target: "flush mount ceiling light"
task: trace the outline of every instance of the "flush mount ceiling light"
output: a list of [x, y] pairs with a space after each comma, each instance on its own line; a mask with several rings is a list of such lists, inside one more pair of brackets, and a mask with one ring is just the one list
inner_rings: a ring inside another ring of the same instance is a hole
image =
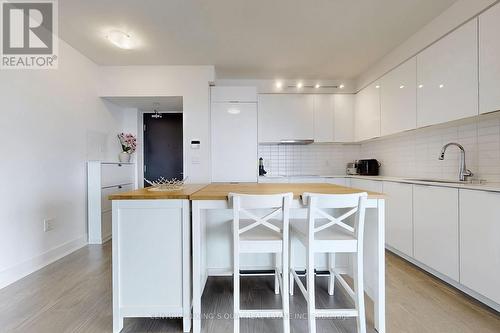
[[443, 88], [444, 86], [444, 84], [440, 84], [439, 87], [439, 88]]
[[345, 87], [344, 84], [340, 84], [339, 87], [341, 89], [343, 89]]
[[424, 87], [423, 83], [422, 85], [421, 83], [418, 87], [419, 89], [420, 87], [420, 89]]
[[398, 88], [402, 89], [405, 88], [405, 85], [402, 85]]
[[314, 86], [316, 89], [317, 89], [321, 87], [321, 85], [319, 83]]
[[133, 49], [135, 45], [133, 40], [130, 34], [124, 32], [119, 30], [110, 30], [106, 35], [106, 39], [110, 41], [113, 45], [122, 49]]
[[303, 83], [302, 82], [298, 82], [296, 85], [297, 88], [300, 89], [303, 87]]
[[283, 85], [282, 81], [278, 81], [275, 83], [275, 87], [278, 89], [282, 89]]
[[376, 85], [375, 88], [378, 89], [380, 88], [380, 85]]

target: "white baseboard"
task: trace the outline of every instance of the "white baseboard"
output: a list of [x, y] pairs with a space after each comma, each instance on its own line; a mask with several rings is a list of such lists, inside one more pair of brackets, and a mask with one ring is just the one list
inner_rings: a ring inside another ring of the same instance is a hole
[[40, 269], [87, 245], [87, 234], [65, 243], [42, 254], [19, 264], [11, 267], [1, 272], [0, 273], [0, 289], [5, 287]]

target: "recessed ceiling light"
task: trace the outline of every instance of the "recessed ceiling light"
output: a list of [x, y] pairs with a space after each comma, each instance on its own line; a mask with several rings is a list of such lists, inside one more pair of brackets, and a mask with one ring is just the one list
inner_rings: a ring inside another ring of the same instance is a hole
[[300, 89], [303, 87], [303, 83], [302, 82], [298, 82], [296, 85], [297, 88]]
[[316, 90], [317, 89], [321, 87], [321, 85], [319, 83], [315, 85]]
[[278, 89], [282, 89], [283, 85], [283, 82], [282, 81], [278, 81], [275, 83], [275, 87]]
[[405, 88], [405, 87], [406, 86], [402, 85], [398, 88], [402, 89]]
[[380, 85], [376, 85], [375, 88], [378, 89], [380, 88]]
[[345, 87], [344, 84], [340, 84], [339, 88], [342, 89]]
[[424, 86], [425, 85], [421, 84], [417, 87], [419, 88], [423, 88]]
[[444, 84], [440, 84], [439, 87], [439, 88], [443, 88], [444, 86]]
[[131, 49], [135, 46], [134, 45], [133, 41], [130, 35], [122, 31], [116, 30], [112, 30], [107, 33], [106, 38], [114, 45], [122, 49]]

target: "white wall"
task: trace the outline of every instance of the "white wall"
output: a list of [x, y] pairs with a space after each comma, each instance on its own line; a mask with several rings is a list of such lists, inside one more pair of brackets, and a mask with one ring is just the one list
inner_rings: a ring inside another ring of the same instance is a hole
[[380, 61], [369, 68], [361, 75], [357, 79], [357, 86], [358, 90], [378, 79], [382, 76], [408, 59], [412, 57], [465, 22], [477, 15], [499, 0], [459, 0], [449, 8], [417, 32], [411, 37], [384, 57]]
[[[86, 201], [86, 159], [101, 159], [116, 160], [120, 148], [115, 135], [121, 130], [124, 116], [120, 109], [99, 99], [96, 84], [100, 68], [65, 43], [60, 41], [59, 70], [5, 70], [0, 72], [0, 130], [3, 157], [0, 166], [1, 183], [0, 190], [0, 288], [85, 244], [87, 240]], [[44, 218], [55, 218], [55, 229], [47, 233], [43, 229]]]
[[[101, 68], [99, 95], [108, 97], [125, 96], [183, 96], [184, 150], [184, 175], [188, 177], [188, 181], [192, 183], [200, 183], [209, 182], [211, 177], [210, 166], [210, 119], [209, 96], [209, 82], [214, 81], [214, 66], [107, 66]], [[201, 140], [201, 147], [198, 151], [190, 148], [190, 140]]]

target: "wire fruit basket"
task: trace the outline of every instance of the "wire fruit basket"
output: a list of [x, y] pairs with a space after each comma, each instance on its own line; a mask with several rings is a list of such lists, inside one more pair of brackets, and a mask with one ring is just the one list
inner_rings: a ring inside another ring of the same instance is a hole
[[149, 191], [160, 192], [164, 192], [177, 191], [183, 189], [185, 182], [187, 178], [183, 179], [184, 180], [179, 180], [175, 178], [169, 179], [163, 178], [165, 177], [161, 177], [155, 181], [151, 181], [146, 179], [144, 180], [150, 185], [152, 186], [147, 189]]

